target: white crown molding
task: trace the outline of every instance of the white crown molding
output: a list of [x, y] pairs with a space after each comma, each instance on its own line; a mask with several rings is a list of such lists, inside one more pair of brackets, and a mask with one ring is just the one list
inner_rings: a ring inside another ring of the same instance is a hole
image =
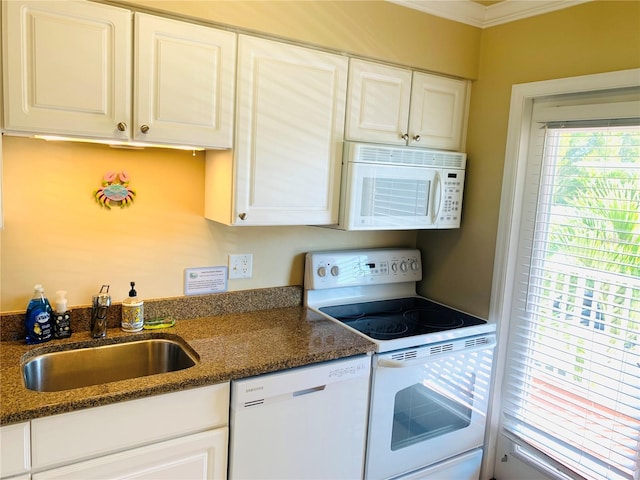
[[486, 7], [470, 0], [387, 0], [389, 2], [455, 21], [481, 28], [485, 28], [574, 6], [591, 0], [505, 0]]

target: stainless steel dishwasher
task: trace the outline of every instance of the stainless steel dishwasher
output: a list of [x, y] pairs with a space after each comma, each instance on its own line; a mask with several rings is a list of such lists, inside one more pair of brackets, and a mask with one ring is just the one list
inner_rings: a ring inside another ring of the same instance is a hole
[[303, 479], [353, 480], [362, 478], [363, 474], [368, 408], [371, 357], [359, 356], [249, 378], [232, 382], [231, 401], [229, 476], [230, 480]]

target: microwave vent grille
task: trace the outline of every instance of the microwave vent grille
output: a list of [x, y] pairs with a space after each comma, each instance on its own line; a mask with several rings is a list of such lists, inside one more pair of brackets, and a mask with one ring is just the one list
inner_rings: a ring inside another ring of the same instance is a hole
[[460, 169], [465, 169], [466, 157], [464, 153], [427, 150], [403, 148], [395, 148], [372, 146], [361, 146], [357, 155], [357, 162], [391, 164]]

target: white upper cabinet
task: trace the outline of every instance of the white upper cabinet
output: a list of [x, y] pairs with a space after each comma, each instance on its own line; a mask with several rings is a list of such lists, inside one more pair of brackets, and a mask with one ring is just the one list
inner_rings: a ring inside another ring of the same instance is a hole
[[407, 132], [411, 89], [411, 71], [386, 65], [378, 64], [351, 58], [349, 75], [347, 117], [345, 131], [345, 137], [349, 140], [368, 141], [389, 144], [406, 145], [408, 136]]
[[337, 223], [338, 215], [348, 61], [346, 57], [274, 41], [240, 35], [238, 43], [238, 92], [235, 149], [232, 156], [208, 151], [205, 199], [205, 216], [222, 223], [236, 225], [316, 225]]
[[118, 129], [118, 124], [128, 122], [131, 115], [131, 14], [128, 10], [89, 2], [51, 2], [13, 0], [2, 2], [3, 15], [4, 96], [5, 100], [4, 125], [5, 130], [58, 135], [76, 134], [104, 138], [129, 139], [125, 125]]
[[352, 59], [350, 63], [349, 86], [345, 135], [347, 140], [416, 146], [452, 150], [461, 150], [464, 146], [469, 96], [469, 81], [447, 78], [357, 59]]
[[234, 103], [236, 34], [230, 32], [168, 19], [137, 13], [135, 27], [135, 98], [133, 138], [142, 141], [225, 147], [230, 148], [232, 144]]
[[5, 98], [5, 127], [6, 131], [91, 137], [108, 139], [229, 148], [232, 144], [236, 34], [193, 24], [136, 13], [135, 36], [132, 32], [132, 13], [125, 9], [83, 1], [52, 2], [13, 0], [3, 3]]
[[414, 72], [413, 76], [411, 106], [409, 117], [409, 145], [451, 150], [463, 150], [465, 138], [468, 107], [468, 99], [469, 81], [459, 80], [422, 73]]

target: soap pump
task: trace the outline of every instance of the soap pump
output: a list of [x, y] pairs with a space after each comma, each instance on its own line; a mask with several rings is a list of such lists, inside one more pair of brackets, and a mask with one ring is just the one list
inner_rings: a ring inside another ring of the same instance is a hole
[[67, 292], [63, 290], [56, 291], [55, 310], [53, 316], [53, 333], [55, 338], [67, 338], [71, 336], [71, 329], [70, 312], [67, 308], [67, 301], [66, 296]]
[[144, 322], [144, 318], [143, 301], [137, 298], [137, 293], [135, 289], [135, 282], [131, 281], [130, 284], [131, 288], [129, 292], [129, 296], [122, 302], [122, 314], [121, 329], [126, 332], [136, 332], [142, 330]]

